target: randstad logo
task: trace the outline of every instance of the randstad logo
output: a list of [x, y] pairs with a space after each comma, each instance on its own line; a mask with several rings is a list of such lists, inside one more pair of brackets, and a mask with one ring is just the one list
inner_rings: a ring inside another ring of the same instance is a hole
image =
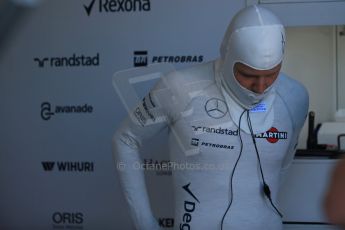
[[217, 127], [219, 128], [210, 127], [192, 126], [194, 132], [197, 133], [211, 133], [223, 135], [238, 136], [238, 130], [232, 130], [227, 128]]
[[46, 121], [50, 120], [53, 115], [62, 114], [84, 114], [91, 113], [93, 112], [93, 108], [92, 106], [87, 104], [81, 105], [62, 105], [52, 106], [51, 103], [47, 102], [43, 102], [41, 105], [41, 112], [40, 114], [42, 119]]
[[41, 162], [44, 171], [49, 172], [55, 171], [53, 170], [56, 169], [61, 172], [93, 172], [94, 170], [94, 163], [92, 162], [57, 162], [49, 161], [48, 161]]
[[88, 3], [83, 5], [84, 8], [87, 15], [89, 16], [94, 12], [105, 13], [126, 12], [133, 12], [150, 11], [151, 7], [150, 0], [97, 0], [90, 0], [92, 1], [88, 1]]
[[37, 64], [39, 68], [52, 67], [80, 67], [80, 66], [84, 67], [95, 66], [99, 66], [100, 64], [100, 56], [98, 52], [95, 56], [78, 55], [74, 53], [72, 56], [66, 57], [36, 57], [33, 59]]

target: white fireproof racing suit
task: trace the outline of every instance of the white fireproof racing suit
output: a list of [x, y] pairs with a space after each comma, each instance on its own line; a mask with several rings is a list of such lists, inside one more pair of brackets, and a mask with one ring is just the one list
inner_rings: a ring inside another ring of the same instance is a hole
[[[251, 99], [257, 98], [248, 96], [247, 100], [241, 100], [240, 90], [230, 88], [225, 79], [231, 77], [224, 68], [224, 60], [232, 66], [237, 60], [254, 67], [261, 65], [268, 69], [280, 62], [282, 57], [273, 58], [272, 65], [260, 64], [239, 58], [223, 55], [220, 59], [171, 73], [161, 79], [125, 120], [115, 134], [113, 140], [113, 151], [116, 162], [123, 162], [130, 166], [141, 161], [140, 150], [144, 140], [152, 137], [165, 127], [169, 126], [169, 149], [170, 161], [176, 165], [189, 165], [191, 170], [172, 169], [174, 193], [174, 229], [186, 229], [207, 230], [220, 229], [247, 230], [282, 230], [282, 219], [275, 208], [280, 179], [282, 174], [293, 160], [299, 133], [304, 123], [308, 109], [308, 94], [305, 88], [298, 82], [281, 73], [268, 92], [251, 106]], [[127, 167], [118, 171], [122, 188], [130, 209], [130, 213], [136, 229], [145, 230], [159, 229], [159, 225], [152, 212], [145, 182], [143, 171]], [[263, 189], [263, 178], [270, 189], [272, 204], [265, 195]], [[279, 40], [284, 35], [279, 33]], [[280, 47], [278, 52], [284, 52]]]
[[[171, 101], [156, 102], [154, 93], [159, 91], [160, 83], [145, 97], [140, 105], [132, 111], [136, 119], [127, 118], [117, 131], [113, 139], [115, 158], [117, 162], [125, 162], [129, 166], [141, 161], [139, 151], [144, 140], [153, 136], [168, 125], [171, 129], [176, 128], [169, 136], [170, 160], [175, 163], [195, 165], [200, 165], [200, 170], [173, 170], [173, 174], [175, 201], [175, 229], [220, 229], [221, 219], [227, 207], [231, 195], [234, 196], [233, 203], [224, 222], [224, 229], [269, 229], [276, 230], [281, 229], [281, 219], [265, 198], [262, 189], [262, 184], [258, 161], [250, 133], [242, 129], [241, 133], [243, 145], [242, 155], [238, 163], [233, 179], [233, 194], [229, 193], [230, 177], [240, 152], [241, 144], [239, 137], [238, 122], [231, 119], [226, 99], [214, 78], [214, 61], [199, 66], [174, 73], [166, 77], [169, 81], [180, 82], [172, 85], [191, 85], [196, 80], [210, 83], [200, 89], [201, 95], [194, 96], [187, 104], [184, 110], [192, 113], [183, 116]], [[265, 107], [264, 103], [257, 109], [252, 109], [250, 113], [251, 118], [260, 113], [273, 113], [273, 119], [269, 122], [271, 127], [264, 131], [255, 133], [255, 137], [265, 178], [270, 187], [272, 194], [272, 200], [276, 200], [280, 177], [280, 173], [288, 166], [292, 159], [300, 130], [303, 126], [308, 107], [307, 95], [305, 89], [298, 83], [285, 75], [281, 74], [275, 87], [275, 97], [270, 109]], [[119, 172], [123, 189], [130, 206], [131, 214], [137, 229], [159, 229], [150, 207], [143, 172], [129, 167]], [[175, 136], [174, 132], [195, 147], [197, 153], [187, 154], [182, 148], [179, 138]], [[167, 118], [165, 122], [155, 122], [163, 113]], [[245, 116], [240, 124], [246, 127]], [[190, 220], [186, 217], [185, 212], [190, 214]], [[160, 103], [159, 111], [155, 110]], [[175, 89], [177, 94], [180, 89]], [[254, 127], [261, 124], [253, 124]]]

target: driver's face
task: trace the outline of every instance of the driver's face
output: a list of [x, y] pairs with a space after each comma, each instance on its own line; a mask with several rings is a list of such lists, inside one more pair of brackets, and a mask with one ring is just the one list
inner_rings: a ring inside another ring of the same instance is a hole
[[257, 70], [250, 67], [244, 64], [240, 63], [236, 63], [234, 67], [234, 75], [238, 82], [245, 88], [251, 91], [256, 93], [261, 94], [270, 86], [272, 85], [277, 78], [281, 68], [281, 63], [274, 67], [274, 68], [267, 70]]

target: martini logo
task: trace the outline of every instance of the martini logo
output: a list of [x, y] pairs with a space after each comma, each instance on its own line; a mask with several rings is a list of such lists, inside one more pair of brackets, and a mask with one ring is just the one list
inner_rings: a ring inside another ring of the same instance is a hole
[[83, 5], [84, 9], [88, 17], [89, 16], [93, 13], [91, 12], [97, 11], [100, 13], [107, 13], [128, 12], [133, 12], [150, 11], [151, 7], [150, 0], [93, 0], [89, 0], [88, 3]]
[[288, 137], [287, 132], [282, 132], [278, 131], [278, 129], [274, 127], [272, 127], [267, 131], [263, 133], [254, 135], [257, 138], [263, 138], [267, 139], [267, 141], [271, 143], [275, 143], [282, 139], [287, 139]]
[[134, 64], [134, 67], [141, 67], [146, 66], [150, 63], [202, 63], [204, 58], [203, 55], [177, 55], [175, 56], [171, 55], [157, 56], [153, 56], [150, 58], [148, 54], [148, 51], [134, 51], [134, 56], [133, 60]]

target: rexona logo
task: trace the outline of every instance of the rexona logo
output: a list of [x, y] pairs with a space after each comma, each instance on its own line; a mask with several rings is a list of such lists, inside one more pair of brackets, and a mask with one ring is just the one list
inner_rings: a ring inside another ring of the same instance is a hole
[[79, 105], [60, 105], [52, 106], [51, 103], [47, 102], [43, 102], [42, 104], [41, 102], [41, 112], [40, 114], [42, 119], [46, 121], [50, 120], [53, 115], [72, 114], [90, 114], [94, 111], [92, 106], [87, 104]]
[[57, 211], [59, 212], [55, 212], [52, 214], [53, 228], [54, 229], [83, 229], [84, 215], [82, 212], [61, 212]]
[[190, 187], [191, 183], [189, 183], [183, 186], [182, 185], [183, 190], [187, 193], [187, 196], [185, 196], [190, 198], [184, 201], [184, 213], [182, 217], [182, 220], [179, 226], [180, 228], [178, 229], [191, 229], [191, 228], [190, 224], [193, 218], [192, 219], [192, 215], [195, 210], [196, 206], [196, 202], [199, 203], [201, 203], [200, 202], [193, 192], [191, 191]]
[[81, 67], [99, 66], [100, 64], [100, 56], [98, 52], [95, 56], [80, 55], [74, 54], [72, 56], [66, 57], [36, 57], [33, 59], [37, 64], [39, 68], [50, 67], [78, 67], [83, 66]]
[[55, 171], [66, 172], [93, 172], [94, 170], [94, 162], [59, 162], [49, 161], [48, 161], [41, 162], [44, 171], [49, 172]]
[[204, 58], [203, 55], [178, 55], [172, 56], [174, 55], [155, 56], [149, 57], [148, 52], [148, 51], [143, 50], [141, 51], [134, 51], [134, 56], [133, 61], [134, 63], [134, 67], [140, 67], [147, 66], [149, 62], [150, 63], [202, 63]]
[[89, 16], [94, 12], [103, 13], [107, 13], [128, 12], [133, 12], [150, 11], [151, 7], [150, 0], [93, 0], [89, 0], [88, 3], [83, 5], [84, 8], [87, 15]]
[[167, 228], [173, 228], [174, 226], [174, 218], [159, 218], [158, 221], [160, 227]]
[[274, 127], [272, 127], [267, 131], [263, 133], [254, 135], [257, 138], [266, 138], [268, 142], [273, 143], [275, 143], [282, 139], [287, 139], [288, 137], [288, 136], [287, 132], [282, 132], [278, 131], [278, 129]]

